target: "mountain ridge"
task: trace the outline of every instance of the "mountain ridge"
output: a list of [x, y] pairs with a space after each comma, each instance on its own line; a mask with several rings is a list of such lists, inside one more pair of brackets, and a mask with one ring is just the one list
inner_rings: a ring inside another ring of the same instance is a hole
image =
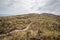
[[[25, 40], [26, 39], [27, 40], [27, 39], [28, 38], [28, 39], [29, 40], [31, 38], [36, 38], [37, 38], [37, 39], [42, 37], [43, 39], [44, 40], [45, 36], [47, 39], [45, 40], [51, 40], [49, 39], [54, 40], [56, 39], [52, 39], [55, 37], [57, 40], [59, 38], [60, 40], [59, 35], [60, 37], [60, 16], [51, 14], [46, 14], [48, 13], [44, 14], [45, 13], [41, 14], [37, 14], [31, 13], [33, 14], [28, 14], [20, 15], [12, 16], [0, 17], [0, 35], [3, 34], [9, 33], [10, 31], [15, 29], [16, 30], [22, 30], [28, 27], [26, 26], [28, 25], [32, 22], [33, 22], [29, 27], [31, 28], [27, 28], [29, 29], [23, 32], [23, 31], [18, 32], [20, 31], [12, 33], [4, 36], [0, 36], [4, 38], [0, 38], [0, 39], [5, 40], [5, 39], [8, 40], [13, 40], [11, 39], [15, 40], [16, 39], [17, 40], [21, 40], [19, 39]], [[11, 37], [12, 37], [13, 38], [11, 38]], [[31, 37], [29, 38], [28, 37]], [[49, 38], [48, 39], [48, 37], [49, 37]], [[51, 39], [51, 37], [52, 37], [52, 38]], [[22, 39], [22, 38], [23, 38], [23, 39]]]

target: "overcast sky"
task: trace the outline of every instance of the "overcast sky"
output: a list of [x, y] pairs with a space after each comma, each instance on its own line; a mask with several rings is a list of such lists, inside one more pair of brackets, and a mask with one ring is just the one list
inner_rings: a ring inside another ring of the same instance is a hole
[[24, 14], [31, 13], [43, 13], [44, 12], [51, 13], [55, 14], [60, 15], [60, 0], [0, 0], [0, 16], [9, 15]]

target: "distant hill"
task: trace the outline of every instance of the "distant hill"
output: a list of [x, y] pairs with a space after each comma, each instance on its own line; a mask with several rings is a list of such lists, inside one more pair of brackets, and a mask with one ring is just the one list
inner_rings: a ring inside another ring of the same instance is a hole
[[[29, 39], [31, 40], [35, 38], [37, 40], [39, 39], [45, 40], [46, 39], [46, 40], [60, 40], [60, 16], [57, 15], [53, 15], [53, 14], [47, 14], [47, 13], [43, 13], [43, 14], [34, 14], [34, 13], [33, 14], [17, 15], [15, 16], [0, 17], [0, 40], [29, 40]], [[23, 31], [25, 29], [27, 28], [27, 30]], [[17, 31], [17, 30], [21, 30], [21, 31]], [[30, 24], [31, 23], [31, 24]], [[29, 26], [29, 27], [28, 26]], [[28, 27], [28, 28], [27, 27]], [[15, 31], [15, 32], [14, 32]]]

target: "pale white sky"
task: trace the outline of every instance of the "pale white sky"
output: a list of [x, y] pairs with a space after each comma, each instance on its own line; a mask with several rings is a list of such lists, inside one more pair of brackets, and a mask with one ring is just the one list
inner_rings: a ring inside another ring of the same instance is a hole
[[60, 0], [0, 0], [0, 15], [13, 15], [20, 14], [33, 13], [40, 13], [47, 12], [51, 12], [55, 14], [60, 14]]

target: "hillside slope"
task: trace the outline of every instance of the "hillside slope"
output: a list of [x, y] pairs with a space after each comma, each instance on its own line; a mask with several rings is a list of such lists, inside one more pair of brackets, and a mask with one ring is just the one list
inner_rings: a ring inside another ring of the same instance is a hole
[[46, 40], [60, 40], [60, 16], [55, 15], [51, 14], [44, 13], [42, 14], [27, 14], [23, 15], [11, 16], [4, 17], [0, 17], [0, 40], [30, 40], [34, 39], [39, 40], [37, 39]]

